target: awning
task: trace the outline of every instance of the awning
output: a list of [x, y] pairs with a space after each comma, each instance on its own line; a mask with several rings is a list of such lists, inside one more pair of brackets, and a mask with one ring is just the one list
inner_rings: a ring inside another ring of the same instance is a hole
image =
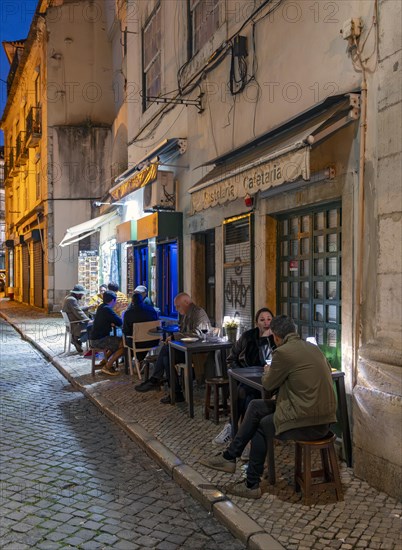
[[359, 115], [358, 102], [358, 94], [349, 94], [331, 100], [330, 105], [324, 105], [325, 109], [313, 109], [294, 119], [292, 124], [286, 123], [265, 135], [263, 140], [259, 138], [258, 143], [254, 142], [213, 161], [216, 166], [190, 189], [192, 208], [192, 213], [245, 196], [247, 193], [251, 195], [301, 178], [305, 180], [310, 180], [310, 148], [346, 124], [357, 119]]
[[109, 193], [115, 200], [119, 200], [128, 194], [150, 183], [156, 179], [158, 165], [163, 165], [171, 161], [179, 154], [183, 154], [186, 150], [187, 139], [182, 138], [170, 138], [163, 141], [132, 167], [120, 175], [115, 181], [116, 185], [110, 189]]
[[67, 229], [65, 234], [60, 244], [61, 247], [67, 246], [74, 243], [79, 241], [91, 235], [100, 230], [102, 226], [106, 224], [118, 216], [118, 212], [114, 209], [113, 211]]

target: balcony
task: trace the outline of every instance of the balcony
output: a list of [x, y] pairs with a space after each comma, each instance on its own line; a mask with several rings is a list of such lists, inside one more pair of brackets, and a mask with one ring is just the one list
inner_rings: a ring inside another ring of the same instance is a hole
[[14, 78], [16, 74], [19, 63], [23, 53], [24, 49], [23, 47], [17, 47], [11, 64], [7, 79], [7, 95], [9, 95], [12, 85]]
[[26, 132], [24, 131], [20, 131], [17, 137], [16, 144], [16, 165], [24, 165], [28, 162], [29, 153], [28, 149], [26, 145]]
[[14, 155], [13, 150], [11, 150], [8, 156], [8, 160], [5, 162], [4, 167], [4, 182], [5, 184], [8, 180], [12, 178], [16, 171], [16, 169], [14, 161]]
[[26, 120], [26, 147], [36, 147], [41, 139], [41, 107], [31, 107], [28, 113]]

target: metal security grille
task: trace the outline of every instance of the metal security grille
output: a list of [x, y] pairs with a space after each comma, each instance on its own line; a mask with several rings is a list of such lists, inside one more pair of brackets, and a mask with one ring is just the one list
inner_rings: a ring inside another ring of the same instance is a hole
[[314, 336], [318, 344], [334, 368], [341, 368], [341, 229], [342, 225], [340, 205], [336, 204], [328, 207], [279, 218], [278, 255], [279, 262], [278, 301], [280, 312], [292, 317], [296, 324], [300, 335], [303, 339]]
[[225, 220], [223, 225], [224, 235], [224, 316], [229, 316], [239, 320], [241, 333], [253, 326], [253, 309], [254, 303], [252, 258], [253, 242], [252, 214], [247, 214], [230, 219]]
[[41, 242], [34, 242], [33, 245], [34, 274], [34, 305], [41, 308], [43, 307], [43, 289], [44, 285], [43, 262], [43, 253], [42, 246]]
[[22, 301], [25, 303], [29, 303], [30, 274], [29, 255], [29, 250], [27, 245], [23, 245], [22, 248]]

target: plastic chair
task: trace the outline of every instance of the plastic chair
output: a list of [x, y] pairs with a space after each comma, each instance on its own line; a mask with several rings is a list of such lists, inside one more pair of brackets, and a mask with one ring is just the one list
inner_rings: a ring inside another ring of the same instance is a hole
[[[84, 322], [80, 320], [74, 321], [70, 321], [66, 312], [62, 311], [60, 311], [61, 314], [63, 318], [65, 325], [65, 330], [64, 349], [64, 353], [70, 353], [71, 347], [72, 338], [71, 327], [74, 324], [80, 323]], [[86, 348], [88, 351], [88, 340], [86, 343]]]
[[161, 326], [160, 320], [151, 321], [133, 324], [132, 345], [131, 348], [127, 343], [126, 338], [123, 333], [123, 343], [125, 350], [131, 376], [133, 376], [132, 360], [134, 359], [135, 365], [137, 371], [138, 379], [142, 380], [140, 364], [137, 354], [152, 350], [155, 346], [137, 348], [137, 344], [151, 341], [160, 340], [161, 336], [156, 334], [150, 336], [149, 331]]

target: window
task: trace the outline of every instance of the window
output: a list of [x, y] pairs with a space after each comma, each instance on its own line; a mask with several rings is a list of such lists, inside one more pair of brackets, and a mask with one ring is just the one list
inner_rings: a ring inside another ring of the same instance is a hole
[[298, 328], [299, 335], [304, 339], [312, 335], [334, 368], [341, 368], [341, 358], [340, 338], [341, 330], [341, 209], [338, 205], [306, 213], [300, 213], [279, 219], [278, 255], [279, 261], [278, 301], [280, 310], [278, 312], [292, 317]]
[[220, 6], [221, 0], [190, 0], [190, 26], [192, 37], [192, 55], [198, 52], [202, 47], [213, 35], [220, 26]]
[[252, 328], [253, 324], [253, 308], [254, 304], [253, 283], [252, 254], [253, 243], [252, 228], [252, 217], [249, 213], [232, 219], [225, 220], [223, 228], [224, 228], [224, 316], [229, 316], [238, 319], [240, 326], [240, 332]]
[[147, 101], [147, 97], [151, 96], [155, 97], [160, 95], [161, 89], [161, 10], [159, 5], [158, 5], [143, 30], [143, 110], [146, 110], [153, 101]]

